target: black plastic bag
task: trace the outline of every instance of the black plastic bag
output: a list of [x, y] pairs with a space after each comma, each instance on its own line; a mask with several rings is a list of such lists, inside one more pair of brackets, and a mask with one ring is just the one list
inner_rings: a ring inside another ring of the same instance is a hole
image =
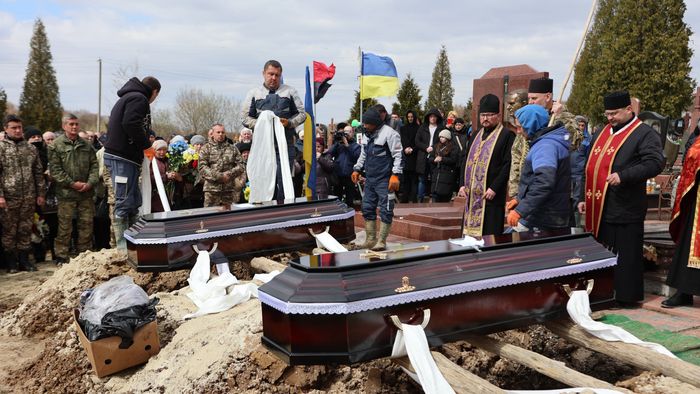
[[78, 320], [87, 338], [91, 341], [113, 336], [119, 336], [122, 340], [119, 346], [120, 349], [128, 349], [133, 343], [133, 337], [136, 330], [141, 327], [155, 320], [156, 320], [156, 307], [160, 299], [154, 297], [148, 304], [137, 305], [107, 313], [102, 318], [101, 324], [97, 325], [83, 319]]

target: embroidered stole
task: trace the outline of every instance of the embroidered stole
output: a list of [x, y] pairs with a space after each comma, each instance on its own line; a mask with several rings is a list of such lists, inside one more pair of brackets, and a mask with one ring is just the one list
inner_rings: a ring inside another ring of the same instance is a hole
[[586, 166], [585, 203], [586, 208], [585, 221], [585, 226], [586, 230], [592, 232], [595, 237], [598, 237], [600, 223], [602, 219], [606, 194], [608, 186], [607, 178], [611, 173], [613, 163], [619, 149], [627, 139], [642, 122], [636, 116], [633, 121], [615, 134], [611, 133], [612, 127], [609, 123], [601, 132], [591, 149]]
[[[690, 193], [695, 184], [697, 172], [700, 171], [700, 139], [696, 139], [695, 143], [691, 147], [687, 152], [676, 193], [669, 230], [672, 238], [676, 244], [680, 243], [684, 231], [692, 231], [689, 255], [687, 265], [690, 268], [700, 269], [700, 237], [696, 237], [700, 229], [700, 187], [696, 188], [696, 193]], [[692, 215], [692, 228], [684, 228], [687, 215]]]
[[485, 208], [485, 203], [483, 196], [487, 189], [487, 175], [490, 162], [494, 147], [503, 128], [503, 124], [499, 124], [490, 134], [486, 139], [482, 139], [483, 132], [483, 128], [479, 130], [469, 151], [465, 168], [465, 177], [464, 177], [466, 197], [464, 224], [464, 234], [471, 236], [482, 236], [483, 219]]

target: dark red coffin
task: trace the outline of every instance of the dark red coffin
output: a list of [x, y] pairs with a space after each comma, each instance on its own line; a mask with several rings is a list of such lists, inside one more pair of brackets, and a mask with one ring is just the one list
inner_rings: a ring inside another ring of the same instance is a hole
[[271, 254], [315, 247], [315, 239], [309, 232], [309, 228], [317, 234], [329, 227], [329, 233], [341, 242], [348, 242], [354, 238], [354, 210], [335, 198], [321, 200], [292, 202], [283, 204], [272, 203], [263, 205], [235, 204], [229, 209], [217, 207], [182, 210], [144, 215], [137, 223], [125, 232], [124, 236], [127, 242], [128, 260], [138, 271], [169, 271], [190, 268], [196, 260], [195, 246], [200, 250], [210, 250], [217, 244], [215, 252], [211, 256], [212, 263], [224, 263], [233, 258], [246, 258], [264, 254]]
[[[389, 315], [397, 315], [402, 322], [421, 323], [424, 309], [431, 309], [431, 316], [425, 331], [430, 345], [435, 346], [461, 339], [466, 334], [486, 334], [529, 325], [566, 314], [565, 307], [568, 297], [562, 285], [583, 289], [591, 278], [595, 282], [590, 298], [591, 307], [595, 310], [610, 306], [614, 300], [613, 273], [616, 257], [589, 235], [515, 234], [492, 238], [480, 251], [443, 241], [403, 245], [406, 251], [387, 254], [386, 260], [361, 258], [364, 250], [304, 257], [293, 262], [279, 275], [259, 289], [263, 320], [263, 344], [289, 364], [353, 363], [390, 356], [397, 329], [390, 322]], [[403, 292], [406, 288], [406, 281], [415, 289]], [[427, 250], [416, 249], [415, 246], [427, 246]]]

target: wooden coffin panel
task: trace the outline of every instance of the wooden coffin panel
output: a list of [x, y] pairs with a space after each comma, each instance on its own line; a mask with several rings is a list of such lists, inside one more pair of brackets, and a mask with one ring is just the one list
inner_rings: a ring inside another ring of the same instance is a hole
[[[565, 270], [571, 253], [576, 249], [583, 257], [580, 263], [592, 265], [615, 257], [588, 235], [558, 237], [548, 243], [546, 238], [533, 238], [517, 247], [504, 248], [505, 243], [495, 243], [480, 253], [450, 250], [450, 246], [440, 243], [444, 250], [430, 253], [421, 261], [411, 256], [376, 263], [372, 268], [365, 263], [339, 265], [322, 273], [320, 268], [300, 269], [298, 265], [289, 268], [260, 289], [264, 327], [263, 343], [282, 359], [291, 364], [353, 363], [389, 356], [397, 332], [387, 317], [395, 313], [404, 322], [421, 321], [424, 308], [431, 309], [431, 319], [426, 329], [429, 345], [435, 346], [461, 339], [466, 334], [486, 334], [529, 325], [567, 314], [565, 307], [568, 298], [562, 288], [563, 284], [581, 288], [591, 278], [595, 285], [590, 297], [593, 310], [608, 307], [614, 300], [613, 273], [615, 263], [598, 265], [600, 268], [565, 275], [553, 264], [546, 268], [545, 263], [558, 255]], [[381, 306], [371, 309], [355, 307], [359, 304], [390, 299], [401, 284], [401, 272], [410, 279], [417, 292], [438, 290], [458, 287], [471, 280], [473, 284], [512, 278], [510, 285], [490, 287], [404, 303], [384, 302]], [[306, 313], [284, 313], [278, 302], [283, 299], [289, 305], [303, 306], [315, 303], [324, 307], [332, 304], [345, 305], [350, 312], [342, 314], [322, 313], [312, 308]], [[523, 282], [523, 274], [536, 277], [544, 271], [552, 276], [540, 275], [540, 279]], [[335, 259], [348, 259], [359, 252], [335, 254]], [[411, 252], [418, 255], [426, 252]], [[269, 296], [275, 297], [271, 303]]]
[[128, 260], [138, 271], [168, 271], [191, 268], [196, 260], [195, 246], [200, 250], [211, 250], [216, 242], [217, 247], [211, 258], [212, 263], [222, 263], [232, 259], [242, 259], [264, 254], [277, 253], [315, 247], [315, 238], [307, 231], [322, 232], [328, 227], [329, 233], [341, 242], [348, 242], [354, 239], [354, 211], [336, 198], [324, 200], [308, 201], [274, 205], [235, 207], [228, 211], [221, 207], [177, 211], [146, 215], [126, 232]]

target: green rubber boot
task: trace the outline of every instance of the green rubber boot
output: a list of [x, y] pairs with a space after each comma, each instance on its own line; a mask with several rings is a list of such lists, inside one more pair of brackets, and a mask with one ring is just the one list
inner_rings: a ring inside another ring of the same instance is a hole
[[364, 243], [357, 245], [357, 249], [369, 249], [373, 248], [377, 241], [376, 228], [376, 220], [366, 220], [365, 225], [366, 239]]
[[371, 249], [375, 251], [386, 250], [386, 241], [391, 229], [392, 224], [388, 223], [380, 222], [380, 227], [379, 231], [378, 240], [376, 244]]

